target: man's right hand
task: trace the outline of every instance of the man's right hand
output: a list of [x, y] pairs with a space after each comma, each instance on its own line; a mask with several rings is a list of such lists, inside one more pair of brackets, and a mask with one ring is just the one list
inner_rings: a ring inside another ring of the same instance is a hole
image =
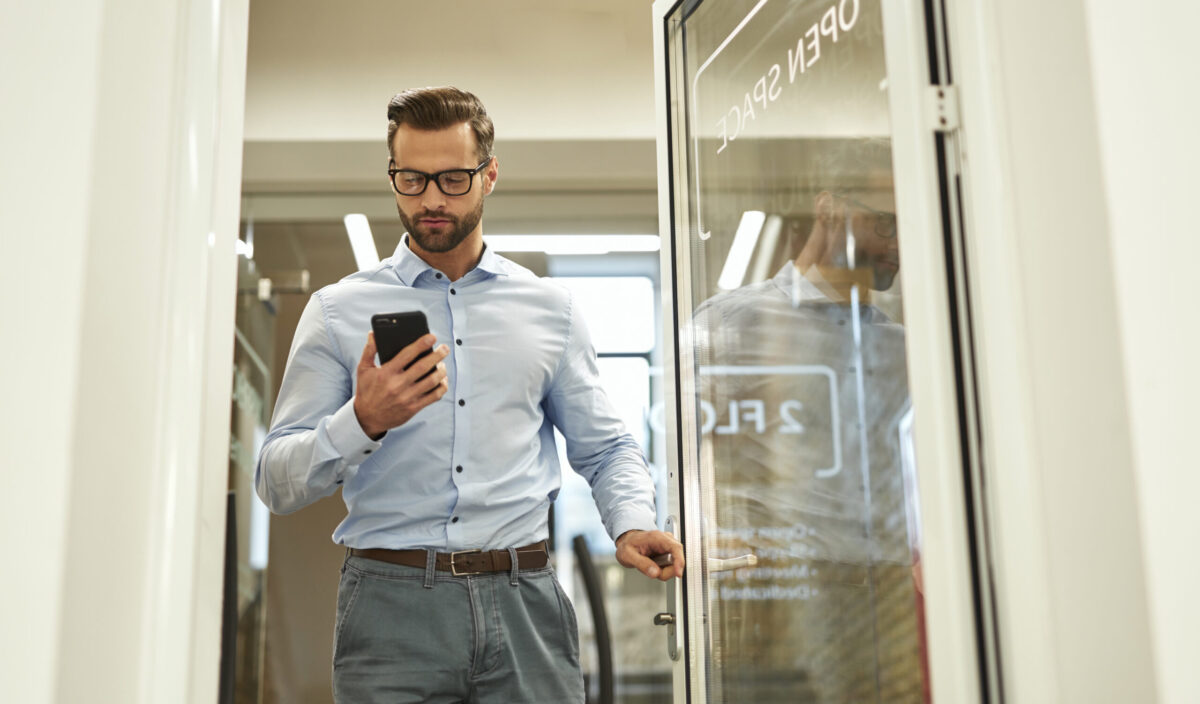
[[354, 400], [354, 409], [360, 425], [368, 436], [377, 440], [388, 430], [404, 424], [423, 408], [439, 400], [448, 390], [448, 381], [443, 360], [449, 353], [447, 345], [441, 345], [413, 364], [418, 355], [432, 348], [437, 340], [432, 334], [426, 334], [400, 351], [394, 358], [379, 366], [375, 365], [376, 349], [373, 333], [369, 333], [356, 373], [357, 389]]

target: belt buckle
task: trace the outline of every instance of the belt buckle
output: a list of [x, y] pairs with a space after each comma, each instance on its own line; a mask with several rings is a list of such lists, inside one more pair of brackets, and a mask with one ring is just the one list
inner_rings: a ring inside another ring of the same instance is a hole
[[453, 576], [468, 576], [483, 573], [479, 570], [473, 571], [459, 571], [455, 561], [457, 556], [469, 554], [482, 554], [482, 549], [471, 549], [456, 551], [450, 553], [450, 571]]

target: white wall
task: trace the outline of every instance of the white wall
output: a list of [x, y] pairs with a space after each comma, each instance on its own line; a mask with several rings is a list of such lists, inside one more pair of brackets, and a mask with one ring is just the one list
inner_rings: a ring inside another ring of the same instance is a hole
[[1114, 0], [1085, 0], [1091, 64], [1116, 287], [1133, 451], [1136, 472], [1159, 701], [1169, 704], [1200, 702], [1200, 605], [1200, 562], [1195, 557], [1200, 530], [1200, 514], [1195, 505], [1200, 493], [1200, 448], [1195, 441], [1200, 423], [1200, 315], [1191, 302], [1200, 265], [1200, 225], [1197, 221], [1196, 187], [1200, 184], [1200, 135], [1197, 131], [1200, 48], [1194, 33], [1200, 22], [1200, 4], [1168, 0], [1134, 5]]
[[16, 568], [0, 589], [3, 640], [0, 700], [27, 702], [213, 702], [216, 697], [234, 282], [234, 262], [247, 7], [245, 1], [76, 0], [7, 7], [0, 28], [0, 60], [5, 66], [3, 91], [20, 109], [5, 109], [0, 138], [6, 156], [2, 183], [3, 281], [17, 298], [4, 328], [2, 461], [10, 489], [0, 529], [8, 563]]

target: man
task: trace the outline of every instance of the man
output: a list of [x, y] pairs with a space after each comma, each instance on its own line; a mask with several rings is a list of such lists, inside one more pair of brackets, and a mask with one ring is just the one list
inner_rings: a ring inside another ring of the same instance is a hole
[[[341, 489], [349, 513], [333, 534], [334, 541], [349, 547], [340, 582], [334, 642], [334, 694], [337, 702], [583, 702], [575, 615], [547, 563], [548, 508], [561, 486], [552, 429], [561, 430], [573, 468], [588, 480], [621, 564], [666, 581], [683, 571], [682, 547], [671, 536], [655, 529], [653, 488], [642, 453], [620, 423], [600, 386], [589, 335], [568, 292], [490, 251], [482, 239], [483, 200], [498, 183], [498, 161], [492, 154], [493, 126], [478, 98], [450, 87], [407, 91], [394, 97], [388, 107], [389, 180], [406, 233], [392, 258], [315, 293], [301, 317], [256, 476], [257, 491], [273, 512], [288, 513]], [[369, 324], [373, 313], [422, 310], [432, 331], [380, 366]], [[670, 552], [675, 565], [660, 569], [650, 556]]]

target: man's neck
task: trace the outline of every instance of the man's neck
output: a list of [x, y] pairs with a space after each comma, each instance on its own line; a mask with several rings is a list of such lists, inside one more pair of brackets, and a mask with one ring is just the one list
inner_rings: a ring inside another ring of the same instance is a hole
[[429, 265], [442, 272], [453, 282], [461, 278], [477, 266], [482, 256], [484, 245], [481, 230], [476, 230], [465, 239], [455, 248], [446, 252], [430, 252], [421, 248], [410, 235], [406, 240], [410, 250]]
[[818, 290], [833, 302], [840, 303], [848, 303], [855, 299], [851, 289], [858, 288], [857, 296], [860, 303], [869, 303], [871, 298], [871, 272], [867, 269], [850, 270], [843, 267], [835, 267], [818, 264], [814, 264], [801, 270], [797, 259], [794, 263], [799, 274], [808, 281]]
[[837, 266], [832, 263], [839, 252], [835, 252], [835, 248], [844, 248], [845, 241], [836, 237], [830, 230], [814, 225], [812, 232], [794, 261], [797, 270], [833, 301], [848, 302], [852, 300], [851, 290], [856, 287], [859, 289], [859, 298], [861, 302], [869, 302], [872, 279], [871, 271], [867, 268], [849, 269], [845, 266]]

